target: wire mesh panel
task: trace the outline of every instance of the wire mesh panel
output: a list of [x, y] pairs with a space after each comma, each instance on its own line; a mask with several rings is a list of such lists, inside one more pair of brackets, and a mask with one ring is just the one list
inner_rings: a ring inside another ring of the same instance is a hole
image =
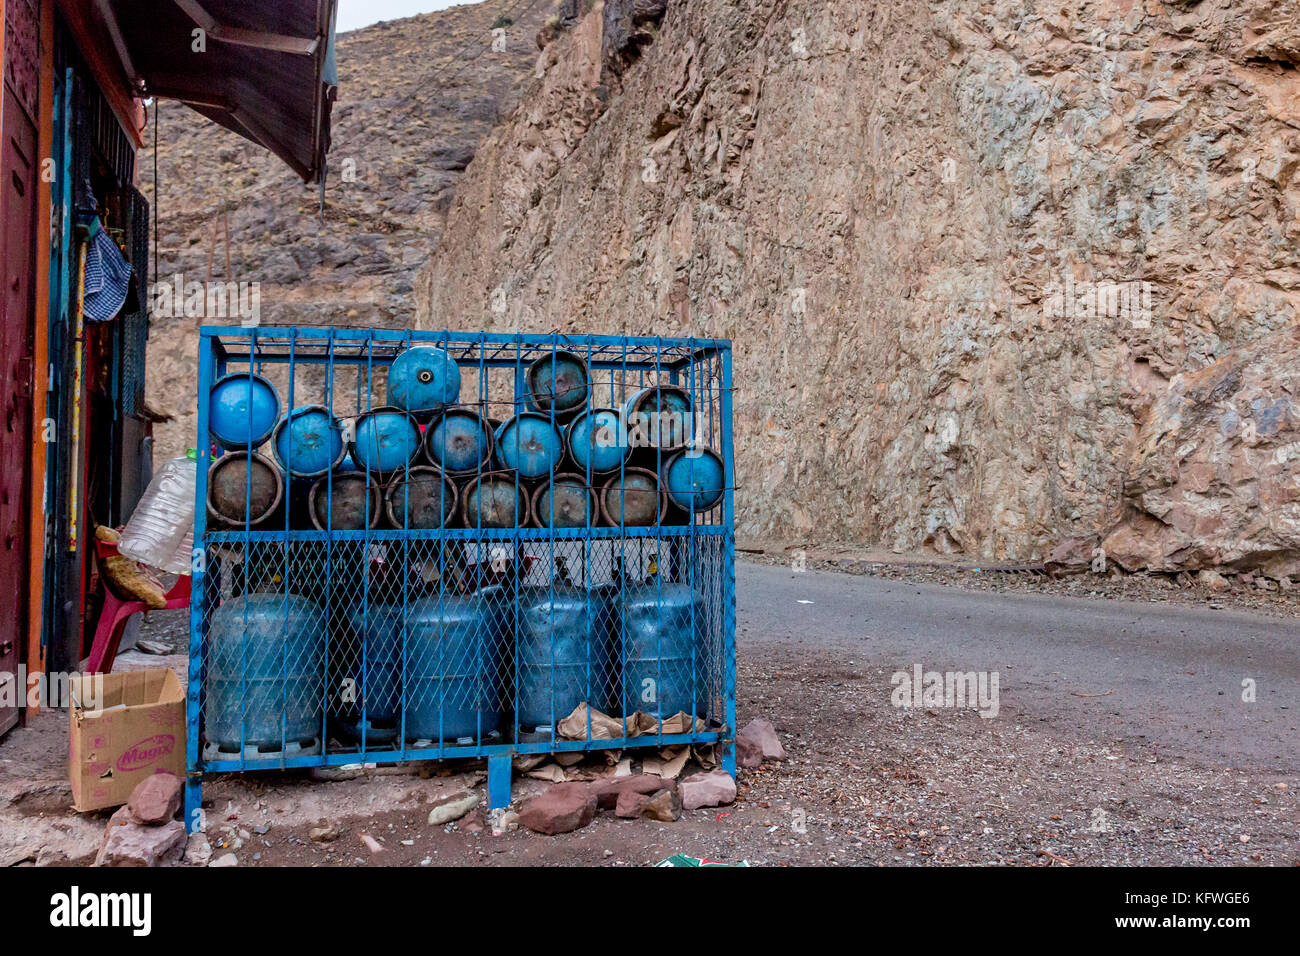
[[190, 785], [205, 771], [463, 756], [489, 756], [683, 743], [722, 744], [727, 763], [734, 734], [734, 557], [729, 343], [715, 340], [251, 328], [204, 328], [200, 352], [200, 430], [212, 436], [200, 455], [190, 673]]

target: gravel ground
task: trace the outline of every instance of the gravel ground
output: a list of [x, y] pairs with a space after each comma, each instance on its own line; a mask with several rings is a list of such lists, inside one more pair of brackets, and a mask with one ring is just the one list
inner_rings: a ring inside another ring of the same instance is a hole
[[1294, 776], [1206, 767], [1171, 757], [1155, 743], [1132, 746], [1060, 733], [1045, 726], [1044, 719], [1005, 702], [998, 720], [985, 720], [972, 712], [905, 711], [888, 706], [888, 670], [844, 661], [835, 655], [804, 655], [797, 665], [778, 652], [764, 650], [746, 657], [744, 699], [751, 709], [763, 702], [777, 725], [792, 730], [791, 763], [757, 781], [754, 797], [780, 809], [777, 824], [801, 807], [813, 822], [805, 839], [783, 833], [795, 849], [774, 851], [773, 863], [787, 851], [807, 863], [807, 853], [820, 847], [839, 862], [1037, 864], [1079, 863], [1101, 865], [1224, 863], [1300, 864], [1300, 844]]
[[[888, 707], [888, 678], [884, 670], [829, 654], [806, 653], [796, 661], [779, 648], [749, 648], [739, 662], [741, 720], [765, 713], [781, 731], [789, 760], [741, 775], [738, 800], [730, 807], [686, 812], [677, 824], [619, 820], [604, 812], [585, 830], [550, 838], [519, 830], [494, 838], [479, 811], [447, 827], [429, 827], [426, 805], [442, 793], [470, 783], [484, 797], [483, 784], [459, 777], [379, 776], [344, 782], [316, 782], [304, 774], [253, 774], [215, 780], [208, 788], [209, 833], [216, 857], [232, 850], [242, 865], [647, 865], [677, 852], [757, 865], [956, 864], [1027, 865], [1300, 865], [1300, 812], [1295, 797], [1300, 781], [1290, 775], [1199, 766], [1141, 746], [1122, 746], [1054, 734], [1030, 714], [1003, 713], [1003, 719], [987, 721], [972, 713], [905, 712]], [[44, 781], [36, 791], [0, 808], [0, 826], [12, 841], [21, 830], [80, 834], [81, 850], [61, 846], [57, 859], [87, 862], [108, 812], [81, 817], [68, 811], [57, 784]], [[63, 716], [48, 713], [14, 736], [28, 760], [43, 759], [66, 739]], [[341, 835], [330, 843], [315, 843], [307, 833], [321, 818], [336, 824]], [[514, 787], [517, 801], [545, 785], [523, 779]], [[376, 855], [365, 848], [360, 835], [376, 837], [386, 849]], [[41, 850], [30, 841], [29, 865]], [[7, 740], [0, 754], [20, 752]], [[19, 768], [6, 764], [0, 779]]]
[[[918, 608], [931, 607], [944, 620], [961, 595], [946, 589], [883, 586], [856, 591], [852, 580], [832, 575], [782, 575], [751, 566], [743, 571], [738, 600], [739, 723], [761, 715], [775, 722], [789, 759], [740, 774], [738, 801], [730, 807], [686, 812], [679, 822], [622, 821], [605, 812], [582, 831], [549, 838], [521, 830], [494, 837], [480, 809], [450, 826], [428, 826], [428, 803], [466, 786], [486, 797], [477, 762], [328, 783], [300, 773], [214, 777], [205, 792], [215, 856], [234, 851], [240, 865], [647, 865], [674, 853], [766, 865], [1235, 865], [1300, 865], [1300, 813], [1295, 745], [1227, 758], [1234, 748], [1196, 743], [1215, 728], [1150, 704], [1135, 690], [1153, 678], [1140, 673], [1121, 696], [1089, 701], [1049, 682], [1005, 682], [998, 719], [985, 720], [972, 710], [905, 710], [890, 706], [890, 675], [899, 665], [899, 650], [927, 639], [920, 629], [891, 636], [890, 627], [921, 627]], [[108, 814], [75, 815], [67, 808], [65, 715], [47, 712], [0, 744], [0, 862], [87, 862]], [[1226, 655], [1246, 650], [1281, 681], [1295, 668], [1276, 638], [1279, 606], [1269, 606], [1248, 645], [1224, 641]], [[188, 633], [184, 611], [153, 614], [141, 636], [179, 647]], [[1043, 645], [1042, 658], [1077, 678], [1107, 646], [1053, 659], [1071, 648]], [[1124, 581], [1111, 583], [1129, 600], [1187, 599], [1186, 590]], [[184, 656], [156, 657], [133, 652], [121, 659], [121, 667], [184, 666]], [[1155, 639], [1137, 634], [1124, 644], [1136, 667], [1147, 667]], [[338, 839], [321, 844], [307, 832], [323, 818], [339, 829]], [[1293, 720], [1285, 704], [1267, 712], [1285, 741]], [[1195, 684], [1202, 676], [1155, 677], [1152, 691]], [[954, 570], [904, 569], [898, 579], [914, 573], [981, 581]], [[516, 803], [545, 786], [540, 781], [516, 778]], [[1122, 602], [1088, 601], [1099, 618], [1115, 614]], [[793, 609], [802, 595], [816, 598], [817, 617]], [[1000, 653], [1025, 654], [1006, 628]], [[603, 771], [599, 759], [569, 771], [578, 777]], [[1004, 576], [986, 576], [994, 590], [1019, 590]], [[967, 624], [980, 618], [981, 598], [972, 598]], [[1228, 612], [1236, 635], [1250, 619]], [[372, 854], [360, 837], [376, 838], [384, 849]], [[873, 575], [893, 579], [895, 571], [875, 569]], [[1034, 582], [1031, 587], [1060, 587], [1063, 582]], [[1150, 712], [1150, 726], [1131, 727]]]
[[[480, 811], [446, 827], [428, 827], [426, 804], [443, 784], [407, 777], [406, 792], [364, 812], [366, 787], [391, 786], [391, 777], [345, 784], [275, 780], [228, 780], [212, 787], [217, 839], [248, 836], [236, 853], [242, 865], [647, 865], [676, 852], [756, 865], [1239, 865], [1300, 865], [1300, 832], [1294, 775], [1198, 766], [1151, 746], [1126, 746], [1056, 734], [1033, 716], [1005, 704], [1001, 720], [985, 721], [972, 712], [905, 712], [888, 706], [888, 674], [881, 669], [814, 652], [794, 661], [779, 648], [749, 648], [739, 663], [741, 721], [766, 713], [781, 731], [789, 760], [742, 774], [735, 805], [685, 813], [677, 824], [619, 820], [604, 812], [585, 830], [550, 838], [522, 831], [493, 836]], [[336, 841], [318, 844], [307, 835], [313, 824], [299, 820], [254, 835], [250, 827], [279, 816], [279, 809], [309, 790], [331, 805], [330, 788], [338, 788], [337, 806], [328, 818], [342, 830]], [[535, 781], [516, 781], [516, 800], [545, 786]], [[363, 833], [380, 840], [385, 850], [372, 854], [360, 841]]]

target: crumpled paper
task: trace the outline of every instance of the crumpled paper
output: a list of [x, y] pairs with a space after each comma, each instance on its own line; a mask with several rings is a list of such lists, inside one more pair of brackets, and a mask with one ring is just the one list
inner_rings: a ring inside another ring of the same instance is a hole
[[[584, 702], [557, 724], [557, 736], [567, 739], [586, 740], [589, 718], [592, 740], [659, 735], [671, 735], [705, 731], [707, 723], [682, 712], [660, 721], [652, 715], [637, 711], [626, 719], [626, 734], [624, 720], [592, 708]], [[658, 755], [642, 758], [642, 772], [655, 774], [668, 779], [676, 779], [692, 756], [707, 771], [719, 765], [716, 744], [690, 746], [683, 744], [663, 748]], [[620, 751], [607, 752], [607, 762], [625, 773], [630, 772], [630, 758], [623, 759]]]
[[547, 781], [553, 783], [559, 783], [564, 782], [568, 779], [564, 769], [556, 763], [548, 763], [534, 769], [527, 771], [526, 775], [531, 778]]
[[[637, 711], [625, 719], [611, 716], [592, 708], [585, 702], [580, 704], [566, 717], [557, 724], [557, 732], [560, 737], [573, 740], [630, 738], [648, 735], [670, 735], [704, 731], [707, 727], [704, 721], [681, 712], [659, 722], [654, 716]], [[588, 739], [588, 718], [591, 725], [590, 735]]]

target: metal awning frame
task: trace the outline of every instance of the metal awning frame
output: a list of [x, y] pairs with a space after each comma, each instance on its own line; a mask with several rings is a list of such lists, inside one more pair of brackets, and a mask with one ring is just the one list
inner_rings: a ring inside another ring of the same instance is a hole
[[[175, 99], [197, 109], [221, 112], [236, 124], [246, 137], [274, 153], [307, 182], [323, 178], [327, 133], [322, 129], [323, 113], [327, 108], [328, 91], [317, 95], [313, 107], [313, 161], [309, 166], [285, 149], [257, 118], [228, 99], [195, 89], [178, 76], [155, 75], [152, 82], [144, 77], [136, 67], [111, 0], [94, 0], [132, 90], [136, 96]], [[234, 45], [315, 58], [317, 90], [325, 83], [325, 55], [317, 56], [326, 47], [333, 32], [336, 7], [332, 0], [319, 0], [317, 21], [320, 26], [317, 36], [298, 37], [231, 26], [220, 22], [197, 0], [172, 0], [210, 39]]]

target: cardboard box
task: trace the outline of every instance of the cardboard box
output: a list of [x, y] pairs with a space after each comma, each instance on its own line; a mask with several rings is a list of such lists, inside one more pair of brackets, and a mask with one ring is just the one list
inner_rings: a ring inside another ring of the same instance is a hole
[[184, 779], [186, 767], [185, 694], [175, 673], [170, 668], [154, 668], [139, 671], [79, 676], [71, 680], [69, 771], [75, 810], [83, 812], [126, 804], [135, 786], [154, 773], [167, 771]]

